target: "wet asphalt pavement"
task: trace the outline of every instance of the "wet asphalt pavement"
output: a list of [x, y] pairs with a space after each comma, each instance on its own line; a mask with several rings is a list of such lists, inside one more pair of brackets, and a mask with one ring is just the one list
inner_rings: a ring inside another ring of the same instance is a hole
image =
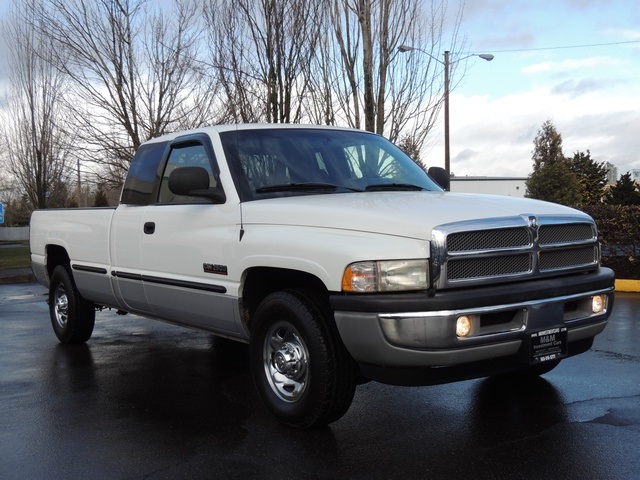
[[608, 326], [588, 353], [566, 360], [548, 375], [524, 386], [490, 379], [430, 387], [395, 387], [372, 383], [358, 387], [352, 408], [341, 420], [324, 429], [300, 433], [278, 424], [260, 403], [249, 376], [246, 346], [216, 340], [204, 334], [137, 317], [98, 312], [93, 336], [86, 346], [60, 346], [51, 329], [43, 288], [35, 284], [0, 285], [0, 479], [276, 478], [404, 478], [640, 479], [640, 294], [619, 294]]

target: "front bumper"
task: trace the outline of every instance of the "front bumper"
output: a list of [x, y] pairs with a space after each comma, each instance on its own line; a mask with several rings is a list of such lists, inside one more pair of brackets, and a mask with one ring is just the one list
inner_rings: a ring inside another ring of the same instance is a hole
[[[610, 269], [601, 268], [594, 272], [571, 276], [502, 285], [436, 292], [433, 296], [423, 293], [383, 295], [332, 295], [331, 301], [341, 338], [354, 359], [362, 364], [396, 368], [431, 367], [446, 367], [506, 357], [518, 358], [525, 336], [529, 332], [550, 327], [566, 326], [569, 345], [591, 339], [604, 330], [613, 305], [614, 274]], [[473, 334], [465, 339], [456, 336], [456, 319], [461, 315], [476, 316], [478, 325]], [[603, 312], [595, 314], [591, 311], [591, 299], [592, 295], [606, 295], [608, 304]]]

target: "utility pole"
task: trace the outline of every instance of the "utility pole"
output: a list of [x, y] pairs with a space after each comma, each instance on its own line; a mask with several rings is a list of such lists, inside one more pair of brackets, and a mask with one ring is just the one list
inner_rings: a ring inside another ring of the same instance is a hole
[[444, 92], [444, 124], [445, 133], [444, 131], [445, 151], [445, 170], [449, 176], [451, 172], [450, 167], [450, 146], [449, 123], [449, 109], [450, 69], [449, 51], [448, 50], [444, 52], [444, 75], [445, 79]]

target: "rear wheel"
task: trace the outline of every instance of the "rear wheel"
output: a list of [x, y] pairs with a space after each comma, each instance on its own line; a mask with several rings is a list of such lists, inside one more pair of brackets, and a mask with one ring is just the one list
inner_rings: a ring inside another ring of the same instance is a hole
[[70, 344], [84, 343], [92, 336], [95, 320], [95, 309], [93, 303], [84, 299], [78, 291], [68, 266], [60, 265], [55, 268], [51, 279], [49, 291], [49, 306], [50, 316], [54, 332], [61, 343]]
[[333, 320], [333, 315], [326, 300], [315, 292], [290, 290], [274, 293], [265, 298], [256, 311], [251, 331], [250, 353], [252, 373], [259, 395], [267, 407], [282, 423], [301, 429], [323, 426], [339, 419], [345, 414], [351, 404], [355, 392], [356, 378], [356, 365], [340, 339]]

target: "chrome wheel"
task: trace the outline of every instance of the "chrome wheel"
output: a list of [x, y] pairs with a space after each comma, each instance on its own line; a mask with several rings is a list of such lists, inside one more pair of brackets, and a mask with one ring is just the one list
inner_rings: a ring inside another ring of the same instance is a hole
[[48, 299], [50, 318], [54, 332], [60, 341], [65, 344], [73, 344], [84, 343], [90, 338], [93, 331], [95, 320], [95, 308], [93, 303], [84, 299], [80, 294], [76, 286], [68, 265], [58, 265], [51, 276], [49, 295]]
[[53, 307], [54, 311], [54, 317], [57, 324], [61, 329], [65, 328], [67, 324], [69, 311], [69, 304], [67, 294], [64, 285], [60, 284], [55, 291], [54, 296], [54, 303]]
[[266, 377], [271, 388], [280, 399], [286, 402], [296, 402], [306, 390], [308, 383], [308, 364], [309, 354], [306, 346], [299, 332], [289, 323], [285, 321], [280, 321], [271, 326], [266, 336], [263, 351], [263, 360]]
[[325, 294], [309, 290], [285, 290], [274, 292], [263, 299], [254, 314], [249, 347], [251, 372], [260, 398], [271, 412], [283, 423], [296, 428], [305, 429], [323, 426], [340, 418], [349, 409], [355, 390], [356, 365], [341, 341], [335, 326], [332, 312]]

